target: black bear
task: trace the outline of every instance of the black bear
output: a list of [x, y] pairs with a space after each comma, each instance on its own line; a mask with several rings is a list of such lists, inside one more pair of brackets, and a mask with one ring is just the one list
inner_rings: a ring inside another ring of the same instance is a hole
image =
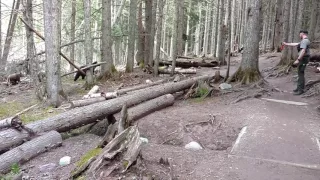
[[[81, 72], [77, 71], [75, 75], [74, 81], [78, 81], [77, 80], [81, 75], [82, 79], [84, 79], [86, 75], [82, 74]], [[80, 69], [83, 68], [87, 67], [89, 65], [83, 65], [85, 66], [81, 66]], [[96, 61], [91, 64], [97, 64], [97, 61]], [[95, 66], [94, 68], [93, 66], [93, 71], [94, 71], [97, 66]], [[82, 70], [85, 72], [86, 74], [86, 71], [89, 69]]]
[[20, 78], [24, 76], [23, 75], [20, 71], [20, 73], [17, 73], [9, 75], [7, 79], [8, 85], [10, 84], [15, 85], [19, 83], [20, 82]]

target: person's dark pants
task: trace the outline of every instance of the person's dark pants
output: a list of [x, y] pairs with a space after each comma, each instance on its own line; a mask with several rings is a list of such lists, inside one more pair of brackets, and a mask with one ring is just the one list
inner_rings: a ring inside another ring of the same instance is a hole
[[299, 62], [298, 69], [298, 78], [297, 89], [299, 92], [304, 91], [305, 85], [305, 71], [307, 64], [309, 61], [309, 56], [307, 57], [303, 57], [303, 59]]

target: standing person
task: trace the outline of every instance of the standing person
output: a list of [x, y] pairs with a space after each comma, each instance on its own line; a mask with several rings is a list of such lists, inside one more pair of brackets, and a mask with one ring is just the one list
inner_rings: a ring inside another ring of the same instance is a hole
[[300, 35], [301, 41], [300, 43], [289, 43], [283, 42], [283, 45], [290, 46], [297, 46], [297, 47], [299, 54], [298, 59], [292, 64], [298, 66], [298, 80], [297, 87], [294, 91], [294, 95], [300, 95], [304, 93], [305, 83], [305, 79], [304, 74], [306, 66], [309, 61], [310, 55], [310, 42], [308, 38], [308, 31], [300, 31]]

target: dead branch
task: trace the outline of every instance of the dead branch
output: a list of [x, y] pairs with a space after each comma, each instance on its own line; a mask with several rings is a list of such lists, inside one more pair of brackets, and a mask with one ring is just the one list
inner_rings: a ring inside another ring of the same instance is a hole
[[[20, 20], [32, 31], [39, 37], [44, 41], [45, 41], [45, 38], [31, 26], [23, 19], [20, 16]], [[82, 70], [76, 65], [71, 61], [70, 62], [69, 58], [62, 53], [60, 49], [59, 51], [59, 54], [65, 59], [69, 62], [68, 63], [74, 67], [80, 72], [85, 75], [85, 72]]]

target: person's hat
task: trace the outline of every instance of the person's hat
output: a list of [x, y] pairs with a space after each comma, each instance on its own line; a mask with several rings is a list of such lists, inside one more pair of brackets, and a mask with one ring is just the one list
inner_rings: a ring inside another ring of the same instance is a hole
[[308, 31], [304, 30], [300, 30], [300, 33], [308, 34]]

